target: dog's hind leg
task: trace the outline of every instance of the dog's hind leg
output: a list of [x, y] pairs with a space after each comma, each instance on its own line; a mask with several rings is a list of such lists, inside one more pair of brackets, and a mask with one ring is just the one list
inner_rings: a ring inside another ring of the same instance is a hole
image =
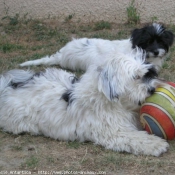
[[46, 65], [58, 65], [59, 63], [59, 58], [60, 54], [61, 53], [57, 52], [56, 53], [50, 56], [46, 56], [42, 58], [35, 60], [27, 61], [19, 65], [22, 67], [29, 66]]

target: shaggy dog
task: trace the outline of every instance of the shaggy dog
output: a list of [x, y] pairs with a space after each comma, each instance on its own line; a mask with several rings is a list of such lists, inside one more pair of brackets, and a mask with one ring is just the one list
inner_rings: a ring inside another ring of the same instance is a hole
[[167, 30], [163, 25], [155, 23], [151, 24], [153, 25], [148, 25], [140, 29], [135, 29], [132, 33], [130, 39], [120, 40], [115, 40], [111, 41], [102, 39], [89, 39], [87, 38], [75, 39], [66, 45], [59, 51], [49, 57], [49, 56], [36, 60], [25, 62], [19, 65], [21, 66], [42, 65], [40, 64], [48, 65], [59, 65], [64, 68], [68, 68], [74, 70], [78, 69], [85, 70], [92, 64], [98, 65], [103, 62], [106, 57], [112, 53], [114, 53], [117, 51], [126, 54], [131, 52], [133, 48], [139, 47], [143, 49], [146, 53], [147, 57], [147, 61], [155, 65], [157, 70], [160, 70], [169, 50], [169, 48], [173, 43], [174, 36], [172, 32]]
[[77, 79], [74, 74], [59, 69], [49, 68], [43, 72], [35, 73], [31, 71], [17, 70], [11, 70], [1, 75], [0, 80], [0, 126], [4, 131], [11, 132], [15, 134], [19, 134], [23, 132], [28, 132], [35, 135], [42, 134], [49, 137], [60, 140], [71, 141], [77, 140], [81, 142], [86, 141], [90, 141], [103, 146], [107, 149], [123, 152], [124, 151], [138, 155], [138, 154], [158, 156], [162, 153], [166, 152], [168, 148], [168, 143], [164, 140], [154, 135], [150, 135], [145, 131], [141, 131], [138, 112], [139, 106], [145, 99], [153, 93], [156, 87], [163, 83], [157, 79], [157, 74], [156, 70], [152, 64], [145, 63], [143, 52], [137, 50], [135, 54], [125, 54], [112, 52], [110, 56], [105, 59], [104, 63], [99, 66], [95, 65], [91, 65], [86, 72], [81, 78]]

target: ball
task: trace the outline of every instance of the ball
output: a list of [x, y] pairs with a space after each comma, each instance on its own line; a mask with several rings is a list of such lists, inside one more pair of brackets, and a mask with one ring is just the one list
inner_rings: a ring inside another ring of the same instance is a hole
[[171, 82], [167, 82], [167, 84], [163, 86], [156, 89], [154, 94], [147, 98], [141, 107], [140, 112], [140, 120], [142, 124], [144, 129], [149, 133], [158, 136], [167, 140], [171, 140], [175, 138], [175, 83]]

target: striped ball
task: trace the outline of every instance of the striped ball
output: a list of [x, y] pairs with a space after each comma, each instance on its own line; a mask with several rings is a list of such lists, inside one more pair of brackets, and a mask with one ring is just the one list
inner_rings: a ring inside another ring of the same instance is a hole
[[153, 134], [168, 140], [171, 140], [175, 138], [175, 83], [169, 82], [165, 85], [156, 89], [155, 93], [146, 99], [146, 100], [142, 106], [140, 112], [140, 120], [143, 126], [143, 127], [148, 133]]

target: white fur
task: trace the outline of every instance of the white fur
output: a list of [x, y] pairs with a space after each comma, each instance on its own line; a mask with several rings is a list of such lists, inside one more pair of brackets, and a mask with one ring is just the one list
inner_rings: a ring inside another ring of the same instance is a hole
[[[28, 61], [21, 64], [19, 65], [21, 66], [42, 65], [40, 64], [47, 65], [59, 65], [63, 68], [68, 68], [74, 70], [79, 70], [77, 69], [86, 70], [90, 65], [94, 64], [98, 65], [104, 62], [106, 58], [108, 59], [110, 55], [119, 52], [126, 54], [130, 53], [132, 50], [132, 44], [130, 39], [118, 40], [113, 40], [113, 41], [101, 39], [94, 39], [82, 38], [80, 39], [74, 39], [68, 43], [66, 45], [53, 55], [44, 57], [40, 59]], [[164, 50], [164, 54], [162, 50], [160, 57], [154, 58], [156, 57], [152, 55], [149, 59], [150, 62], [155, 64], [158, 71], [162, 65], [162, 64], [165, 59], [165, 52]]]
[[[60, 140], [77, 140], [82, 142], [87, 140], [103, 146], [107, 149], [111, 149], [115, 151], [124, 151], [138, 155], [139, 154], [158, 156], [162, 153], [166, 152], [168, 148], [168, 143], [164, 140], [158, 137], [151, 135], [144, 131], [140, 131], [140, 125], [138, 113], [138, 102], [143, 102], [149, 95], [147, 90], [151, 87], [156, 87], [161, 83], [157, 79], [153, 79], [147, 84], [141, 79], [152, 65], [148, 64], [144, 64], [144, 56], [138, 50], [135, 58], [135, 54], [123, 54], [115, 53], [110, 55], [105, 63], [100, 66], [93, 65], [89, 67], [86, 73], [76, 83], [72, 83], [74, 75], [65, 71], [52, 68], [45, 71], [38, 76], [36, 76], [30, 72], [26, 72], [18, 70], [8, 72], [0, 77], [0, 126], [3, 130], [17, 134], [24, 132], [28, 132], [32, 134], [42, 134], [49, 137]], [[67, 91], [71, 91], [71, 101], [67, 102], [62, 97]], [[20, 82], [19, 79], [23, 79], [24, 84], [19, 85], [19, 87], [15, 87], [12, 82]]]
[[158, 34], [161, 35], [163, 33], [163, 29], [161, 24], [155, 23], [152, 24], [155, 29], [156, 29]]

